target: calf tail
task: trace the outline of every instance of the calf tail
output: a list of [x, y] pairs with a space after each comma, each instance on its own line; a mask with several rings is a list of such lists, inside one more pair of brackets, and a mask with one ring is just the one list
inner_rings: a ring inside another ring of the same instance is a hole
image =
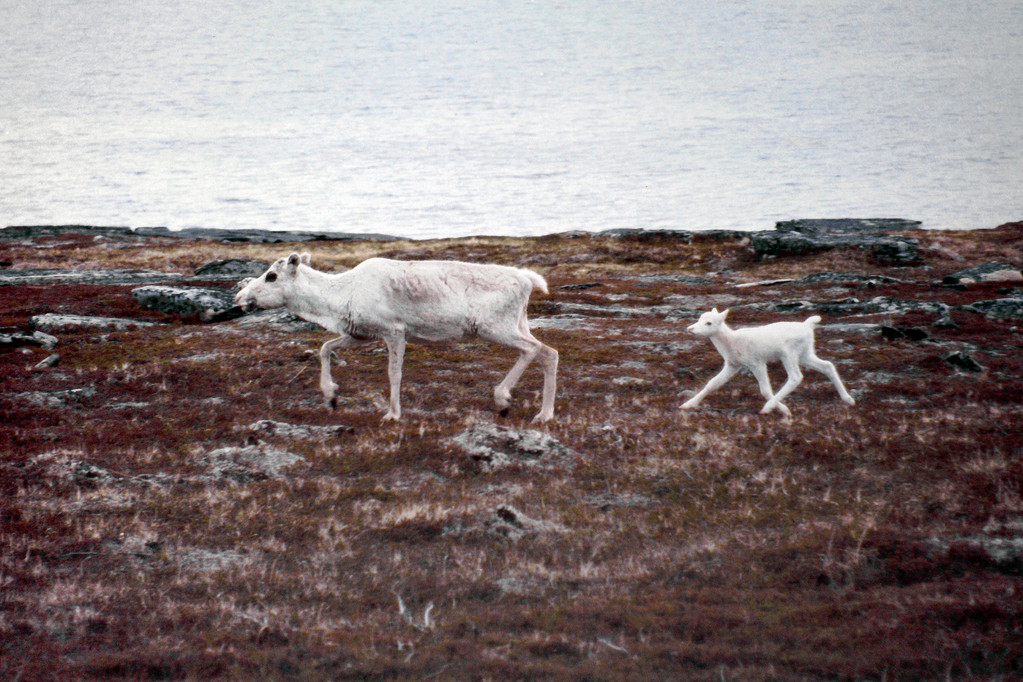
[[817, 315], [815, 315], [808, 318], [804, 321], [804, 324], [812, 325], [814, 326], [821, 322], [822, 318]]
[[528, 280], [534, 288], [545, 294], [548, 294], [548, 286], [546, 281], [542, 276], [537, 273], [527, 269], [520, 269], [520, 271]]

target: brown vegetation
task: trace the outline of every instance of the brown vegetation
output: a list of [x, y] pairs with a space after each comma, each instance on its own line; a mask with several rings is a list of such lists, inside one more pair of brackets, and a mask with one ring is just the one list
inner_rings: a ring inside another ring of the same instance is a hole
[[[520, 457], [496, 467], [455, 440], [474, 427], [493, 424], [521, 436], [539, 403], [540, 370], [528, 369], [507, 417], [493, 412], [492, 389], [514, 360], [514, 352], [472, 342], [451, 348], [411, 347], [406, 356], [402, 423], [385, 425], [386, 354], [376, 346], [348, 352], [334, 374], [342, 388], [336, 412], [319, 404], [316, 350], [328, 335], [224, 322], [215, 325], [138, 309], [127, 286], [0, 286], [0, 328], [29, 330], [32, 315], [55, 312], [143, 319], [167, 324], [123, 331], [81, 328], [60, 332], [56, 351], [32, 347], [0, 350], [0, 679], [856, 679], [1011, 678], [1023, 676], [1023, 404], [1023, 321], [986, 317], [963, 306], [1005, 295], [1004, 283], [942, 288], [943, 275], [989, 260], [1023, 263], [1019, 227], [959, 233], [918, 232], [923, 264], [892, 271], [854, 249], [757, 263], [744, 240], [574, 236], [286, 245], [231, 244], [73, 235], [0, 243], [0, 259], [18, 268], [123, 268], [186, 272], [218, 258], [275, 258], [292, 250], [310, 250], [319, 269], [353, 265], [371, 255], [460, 259], [528, 266], [547, 276], [552, 292], [530, 303], [538, 337], [561, 352], [556, 422], [542, 430], [564, 447], [555, 459]], [[677, 407], [721, 367], [711, 345], [683, 333], [700, 309], [729, 306], [735, 327], [810, 316], [825, 306], [817, 351], [836, 365], [859, 404], [844, 406], [825, 377], [812, 373], [788, 400], [794, 420], [756, 414], [762, 402], [752, 377], [737, 377], [690, 414]], [[877, 298], [950, 304], [953, 326], [937, 326], [929, 308], [872, 313], [847, 304]], [[875, 276], [838, 283], [735, 287], [740, 284], [828, 271]], [[876, 324], [926, 329], [926, 340], [884, 339]], [[942, 358], [956, 350], [968, 354], [984, 371], [959, 370]], [[53, 351], [62, 357], [52, 369], [32, 369]]]

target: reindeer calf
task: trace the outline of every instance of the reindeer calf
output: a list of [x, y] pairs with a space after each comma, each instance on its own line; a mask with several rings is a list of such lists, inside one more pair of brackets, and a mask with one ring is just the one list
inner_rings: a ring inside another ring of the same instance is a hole
[[[704, 314], [687, 330], [697, 335], [709, 338], [725, 361], [723, 369], [696, 395], [682, 405], [680, 409], [694, 409], [710, 393], [724, 384], [741, 369], [749, 370], [758, 381], [761, 393], [767, 401], [759, 412], [766, 414], [777, 408], [788, 418], [792, 413], [782, 402], [802, 381], [801, 365], [824, 373], [835, 386], [842, 400], [851, 406], [856, 403], [846, 390], [833, 364], [816, 356], [814, 349], [814, 329], [822, 318], [814, 315], [803, 322], [779, 322], [763, 326], [732, 330], [725, 321], [728, 311], [718, 312], [716, 308]], [[788, 375], [787, 381], [775, 395], [772, 390], [767, 371], [766, 363], [779, 360], [783, 363]]]

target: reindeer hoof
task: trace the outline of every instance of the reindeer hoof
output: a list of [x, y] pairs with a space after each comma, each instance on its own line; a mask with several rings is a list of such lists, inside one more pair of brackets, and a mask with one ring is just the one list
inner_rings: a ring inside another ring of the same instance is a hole
[[498, 413], [499, 413], [499, 416], [503, 418], [508, 416], [510, 409], [509, 407], [505, 406], [500, 409]]
[[330, 398], [328, 402], [328, 405], [330, 409], [335, 410], [338, 408], [338, 400], [336, 396], [331, 398]]

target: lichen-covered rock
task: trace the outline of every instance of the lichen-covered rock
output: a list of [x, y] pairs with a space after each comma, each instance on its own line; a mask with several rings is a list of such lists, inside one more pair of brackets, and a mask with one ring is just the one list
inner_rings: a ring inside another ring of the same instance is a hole
[[775, 231], [764, 231], [751, 234], [751, 245], [759, 259], [772, 257], [805, 255], [838, 248], [848, 247], [866, 249], [879, 263], [898, 266], [916, 264], [919, 260], [919, 243], [917, 239], [889, 233], [916, 229], [920, 226], [920, 222], [897, 219], [874, 219], [868, 220], [850, 219], [822, 220], [785, 221], [777, 223]]
[[270, 478], [279, 478], [283, 469], [305, 461], [300, 455], [272, 448], [264, 448], [257, 445], [247, 447], [223, 447], [210, 452], [200, 459], [200, 463], [208, 466], [212, 476], [232, 479], [239, 482], [248, 482]]
[[516, 464], [546, 468], [574, 468], [579, 460], [580, 455], [551, 436], [538, 430], [517, 430], [492, 424], [478, 424], [468, 429], [453, 439], [453, 442], [466, 452], [487, 470], [497, 469]]
[[259, 276], [269, 268], [270, 262], [260, 260], [238, 259], [228, 259], [210, 262], [195, 269], [194, 275], [206, 277], [212, 276], [221, 277], [227, 276], [234, 277], [250, 277]]
[[97, 316], [90, 316], [50, 313], [46, 313], [31, 317], [30, 322], [34, 327], [53, 331], [84, 327], [89, 328], [110, 329], [119, 331], [135, 327], [144, 327], [153, 326], [160, 323], [120, 318], [116, 318]]
[[7, 347], [37, 346], [49, 350], [55, 347], [58, 343], [58, 338], [40, 331], [37, 331], [30, 334], [23, 332], [16, 332], [0, 334], [0, 348]]
[[1023, 319], [1023, 297], [994, 299], [975, 302], [967, 307], [972, 310], [993, 318], [1006, 318]]
[[169, 314], [196, 315], [204, 322], [215, 322], [239, 317], [245, 313], [239, 307], [235, 306], [231, 292], [225, 290], [212, 288], [155, 285], [140, 287], [132, 290], [132, 297], [141, 307]]
[[323, 439], [351, 433], [355, 430], [351, 426], [343, 425], [333, 425], [329, 426], [293, 424], [266, 419], [241, 427], [235, 427], [236, 431], [243, 430], [258, 434], [294, 439]]
[[983, 282], [1018, 282], [1023, 281], [1023, 273], [1020, 268], [1005, 262], [991, 262], [964, 269], [943, 278], [943, 283], [950, 285], [966, 285]]

